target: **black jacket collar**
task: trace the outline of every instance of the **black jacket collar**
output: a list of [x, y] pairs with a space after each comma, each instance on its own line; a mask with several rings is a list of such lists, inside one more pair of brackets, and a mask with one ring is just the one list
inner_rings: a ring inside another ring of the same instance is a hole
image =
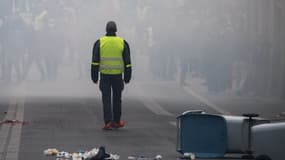
[[110, 33], [106, 33], [106, 36], [116, 36], [116, 33], [114, 33], [108, 32]]

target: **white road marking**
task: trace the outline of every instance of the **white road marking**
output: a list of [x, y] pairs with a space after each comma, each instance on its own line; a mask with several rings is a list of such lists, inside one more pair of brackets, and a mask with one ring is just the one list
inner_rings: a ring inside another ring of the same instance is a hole
[[166, 110], [162, 107], [154, 100], [150, 98], [142, 97], [140, 97], [140, 99], [145, 106], [151, 111], [157, 115], [170, 116], [174, 116], [174, 115]]
[[[0, 136], [0, 160], [18, 160], [19, 147], [20, 145], [22, 128], [22, 124], [17, 124], [13, 125], [9, 124], [3, 124], [1, 125]], [[25, 84], [22, 84], [24, 85], [20, 86], [18, 91], [20, 95], [17, 95], [18, 98], [14, 97], [11, 98], [9, 105], [7, 114], [4, 119], [5, 120], [15, 120], [22, 121], [24, 120], [24, 116], [25, 90]]]
[[168, 123], [176, 127], [177, 125], [178, 124], [174, 121], [171, 121]]
[[[141, 89], [139, 88], [143, 88], [139, 85], [135, 85], [134, 87], [135, 87], [140, 101], [144, 104], [144, 106], [157, 115], [172, 116], [174, 117], [175, 115], [169, 112], [162, 107], [154, 100], [150, 97], [143, 96], [145, 95], [141, 93]], [[189, 94], [196, 98], [200, 101], [205, 104], [209, 107], [221, 114], [227, 115], [231, 115], [231, 113], [219, 107], [209, 100], [200, 95], [192, 90], [188, 87], [183, 87], [184, 90]], [[176, 122], [174, 121], [170, 121], [169, 124], [176, 126]]]
[[[5, 157], [7, 152], [7, 146], [9, 142], [9, 137], [11, 133], [11, 125], [7, 124], [3, 124], [1, 125], [0, 136], [0, 160], [4, 160]], [[16, 109], [17, 105], [16, 102], [16, 98], [14, 97], [12, 97], [9, 104], [7, 113], [4, 119], [5, 120], [7, 120], [14, 119], [14, 118], [16, 114]]]
[[[12, 129], [10, 138], [10, 142], [9, 142], [7, 150], [6, 159], [4, 160], [18, 160], [18, 156], [20, 143], [21, 139], [22, 125], [20, 124], [16, 124]], [[25, 120], [24, 119], [24, 98], [20, 98], [20, 100], [17, 106], [16, 118], [14, 119], [21, 121]]]
[[173, 116], [175, 115], [171, 113], [166, 110], [162, 107], [154, 100], [150, 97], [147, 97], [145, 96], [141, 93], [141, 89], [139, 88], [143, 88], [137, 85], [135, 85], [135, 87], [138, 92], [137, 92], [139, 99], [144, 105], [147, 108], [152, 112], [156, 114], [156, 115], [169, 116]]
[[221, 114], [227, 115], [231, 115], [231, 113], [219, 107], [213, 103], [202, 96], [196, 93], [188, 87], [183, 87], [183, 88], [187, 93], [191, 94], [191, 95], [207, 105], [209, 107], [213, 109]]

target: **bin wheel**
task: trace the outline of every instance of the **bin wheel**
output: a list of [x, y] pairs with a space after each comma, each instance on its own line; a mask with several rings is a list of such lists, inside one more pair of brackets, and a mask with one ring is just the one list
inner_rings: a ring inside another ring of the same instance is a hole
[[243, 114], [242, 116], [252, 118], [259, 117], [259, 114], [251, 113], [245, 113], [247, 114]]
[[271, 158], [269, 156], [265, 155], [260, 155], [256, 157], [255, 160], [271, 160]]

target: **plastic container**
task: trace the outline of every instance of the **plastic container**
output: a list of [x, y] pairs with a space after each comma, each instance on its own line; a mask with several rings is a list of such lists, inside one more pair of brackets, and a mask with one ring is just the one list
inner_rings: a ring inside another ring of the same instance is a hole
[[263, 155], [269, 157], [273, 160], [284, 160], [284, 156], [285, 152], [284, 153], [285, 143], [285, 122], [280, 122], [276, 123], [272, 123], [264, 124], [257, 125], [252, 127], [252, 146], [254, 153], [254, 155], [259, 156]]
[[246, 117], [236, 116], [222, 116], [225, 118], [227, 127], [227, 143], [228, 141], [227, 152], [230, 153], [245, 153], [248, 149], [248, 136], [249, 132], [248, 127], [249, 129], [249, 124]]
[[[269, 123], [269, 121], [258, 117], [252, 119], [252, 122], [249, 122], [249, 118], [248, 117], [240, 116], [227, 116], [221, 115], [225, 118], [227, 127], [227, 134], [228, 144], [227, 153], [246, 153], [251, 150], [249, 143], [251, 143], [250, 141], [251, 137], [248, 137], [251, 135], [252, 137], [252, 133], [249, 133], [251, 127], [256, 125], [265, 123]], [[250, 124], [250, 128], [249, 126]]]
[[227, 130], [226, 121], [224, 117], [217, 115], [205, 114], [201, 111], [188, 111], [177, 117], [177, 130], [178, 128], [177, 137], [177, 151], [183, 154], [186, 153], [192, 153], [198, 158], [211, 158], [222, 157], [226, 154], [227, 148]]

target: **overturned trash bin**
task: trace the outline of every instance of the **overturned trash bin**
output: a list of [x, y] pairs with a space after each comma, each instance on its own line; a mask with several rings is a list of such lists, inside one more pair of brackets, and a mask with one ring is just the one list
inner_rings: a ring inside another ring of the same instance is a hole
[[[184, 155], [188, 153], [192, 153], [198, 158], [225, 158], [225, 154], [239, 154], [241, 158], [248, 159], [254, 159], [251, 144], [252, 140], [251, 127], [258, 124], [268, 123], [269, 121], [264, 119], [258, 118], [258, 114], [246, 114], [242, 116], [229, 116], [221, 115], [207, 114], [201, 111], [188, 111], [177, 117], [177, 127], [178, 131], [177, 140], [177, 151]], [[231, 158], [237, 158], [236, 156]]]
[[221, 116], [215, 115], [205, 114], [201, 111], [188, 111], [177, 117], [177, 127], [178, 131], [177, 138], [178, 138], [177, 143], [177, 151], [183, 154], [188, 153], [194, 153], [196, 157], [204, 158], [208, 158], [223, 157], [227, 150], [227, 128], [225, 119]]
[[[285, 138], [285, 122], [278, 122], [276, 123], [263, 124], [257, 125], [252, 127], [252, 135], [253, 133], [252, 140], [252, 146], [254, 154], [258, 157], [257, 158], [257, 160], [270, 160], [268, 159], [277, 160], [283, 160], [284, 158]], [[259, 156], [260, 159], [258, 159]]]
[[252, 153], [251, 137], [252, 139], [251, 127], [260, 124], [269, 123], [270, 121], [265, 119], [259, 118], [257, 114], [243, 114], [243, 116], [234, 116], [220, 115], [225, 118], [227, 127], [228, 143], [227, 153], [234, 153], [251, 155]]

